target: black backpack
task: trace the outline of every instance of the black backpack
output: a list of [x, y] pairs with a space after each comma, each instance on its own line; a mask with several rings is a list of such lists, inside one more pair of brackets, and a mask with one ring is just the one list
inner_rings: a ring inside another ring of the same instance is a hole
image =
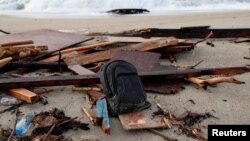
[[136, 68], [131, 64], [127, 62], [120, 60], [116, 60], [106, 64], [101, 68], [100, 77], [101, 82], [103, 86], [104, 92], [107, 98], [110, 105], [109, 111], [111, 115], [116, 116], [119, 114], [123, 114], [142, 110], [150, 107], [152, 105], [147, 101], [147, 97], [145, 91], [144, 91], [142, 83], [138, 75]]

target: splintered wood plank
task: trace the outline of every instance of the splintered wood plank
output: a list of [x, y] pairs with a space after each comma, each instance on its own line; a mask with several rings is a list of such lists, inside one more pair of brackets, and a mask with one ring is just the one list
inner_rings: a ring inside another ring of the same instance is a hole
[[72, 71], [79, 75], [86, 75], [97, 74], [85, 68], [80, 65], [69, 65], [68, 68]]
[[125, 130], [135, 130], [144, 129], [161, 128], [166, 128], [168, 127], [166, 123], [164, 121], [163, 117], [157, 116], [152, 117], [153, 112], [157, 111], [157, 107], [156, 103], [152, 102], [151, 103], [151, 107], [148, 109], [144, 110], [140, 112], [134, 112], [132, 113], [119, 115], [119, 118], [121, 122], [122, 126]]
[[[115, 44], [121, 42], [117, 40], [112, 40], [114, 41], [111, 41], [100, 43], [89, 45], [88, 45], [77, 47], [66, 49], [61, 51], [61, 53], [66, 53], [74, 51], [90, 51], [92, 49], [103, 48], [109, 45]], [[60, 52], [54, 52], [56, 53], [52, 53], [54, 54], [58, 54]]]
[[32, 31], [17, 33], [5, 35], [0, 36], [0, 42], [13, 42], [18, 41], [31, 40], [34, 42], [34, 46], [48, 45], [48, 53], [52, 53], [59, 50], [64, 49], [82, 42], [92, 39], [92, 37], [90, 37], [74, 34], [70, 33], [66, 33], [48, 29], [39, 29], [41, 30], [36, 30]]
[[28, 103], [33, 103], [38, 101], [39, 100], [39, 96], [36, 94], [26, 89], [22, 88], [18, 88], [16, 89], [10, 89], [9, 91], [9, 95], [10, 95], [20, 100], [22, 100]]
[[128, 51], [148, 51], [152, 50], [166, 47], [171, 46], [177, 45], [178, 44], [178, 40], [177, 39], [173, 37], [168, 37], [170, 38], [164, 38], [157, 40], [147, 42], [131, 45], [126, 46], [118, 48], [111, 49], [104, 51], [90, 54], [86, 55], [80, 55], [75, 57], [69, 58], [67, 58], [64, 60], [66, 64], [71, 65], [79, 64], [81, 65], [85, 65], [108, 60], [114, 57], [114, 55], [118, 52], [123, 50]]
[[0, 59], [0, 68], [4, 67], [4, 66], [10, 62], [13, 58], [11, 57], [7, 57], [9, 58]]
[[6, 47], [13, 46], [22, 45], [33, 44], [33, 41], [31, 40], [26, 40], [24, 41], [16, 41], [12, 42], [0, 43], [0, 47]]
[[132, 64], [135, 66], [138, 72], [156, 71], [172, 70], [176, 70], [177, 68], [178, 67], [170, 66], [164, 66], [160, 65], [160, 58], [161, 54], [152, 52], [148, 52], [132, 51], [118, 51], [111, 60], [123, 60]]
[[[56, 55], [49, 57], [42, 60], [39, 61], [41, 62], [55, 62], [59, 61], [59, 55]], [[64, 59], [68, 57], [72, 57], [77, 55], [80, 54], [76, 51], [71, 51], [73, 52], [62, 53], [61, 55], [61, 59]]]
[[161, 39], [161, 37], [155, 37], [147, 39], [148, 38], [136, 37], [126, 37], [112, 36], [108, 36], [107, 39], [111, 41], [114, 40], [119, 40], [121, 42], [126, 42], [137, 43], [144, 42], [153, 41], [159, 39]]

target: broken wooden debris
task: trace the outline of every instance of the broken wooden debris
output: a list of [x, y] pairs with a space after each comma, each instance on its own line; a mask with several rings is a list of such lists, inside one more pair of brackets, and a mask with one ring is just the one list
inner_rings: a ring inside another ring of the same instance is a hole
[[80, 65], [69, 65], [68, 68], [69, 69], [79, 75], [84, 75], [95, 74], [95, 73], [85, 68]]
[[214, 87], [218, 85], [216, 84], [223, 83], [228, 83], [241, 84], [245, 84], [244, 82], [236, 80], [235, 78], [229, 77], [220, 77], [210, 78], [194, 77], [190, 77], [186, 79], [188, 81], [195, 84], [200, 87], [206, 89], [207, 89], [208, 86]]
[[35, 43], [31, 40], [24, 40], [22, 41], [14, 41], [10, 42], [0, 43], [0, 47], [11, 47], [15, 46], [22, 45], [34, 44]]
[[7, 108], [0, 111], [0, 114], [11, 111], [18, 108], [19, 107], [25, 104], [26, 103], [22, 102], [20, 103], [19, 103], [13, 106]]
[[62, 135], [57, 135], [59, 136], [55, 135], [47, 135], [49, 136], [43, 135], [38, 135], [34, 137], [33, 137], [31, 141], [43, 141], [41, 140], [45, 139], [46, 136], [46, 141], [73, 141], [70, 139], [66, 138]]
[[250, 42], [250, 37], [246, 38], [238, 38], [233, 41], [236, 43], [241, 43], [246, 42]]
[[40, 58], [59, 50], [64, 49], [82, 42], [92, 39], [91, 37], [84, 36], [70, 33], [66, 33], [53, 30], [45, 29], [39, 29], [41, 30], [36, 30], [32, 31], [17, 33], [6, 35], [2, 35], [0, 39], [0, 42], [10, 42], [20, 40], [18, 41], [25, 40], [31, 40], [34, 42], [34, 46], [48, 45], [48, 53], [40, 56], [37, 56], [36, 59], [40, 59]]
[[61, 57], [60, 59], [59, 55], [55, 55], [41, 60], [38, 62], [52, 62], [50, 63], [60, 61], [61, 58], [62, 60], [66, 58], [71, 57], [78, 55], [79, 55], [80, 52], [75, 51], [71, 51], [73, 52], [63, 53], [62, 52]]
[[32, 135], [40, 135], [47, 134], [53, 125], [55, 125], [55, 126], [54, 130], [49, 134], [53, 135], [58, 135], [63, 133], [63, 132], [74, 128], [74, 129], [78, 128], [84, 130], [89, 130], [88, 124], [77, 121], [76, 118], [72, 118], [65, 115], [64, 111], [54, 108], [54, 109], [36, 114], [32, 120], [32, 122], [35, 126], [36, 128], [32, 131]]
[[87, 108], [83, 107], [82, 108], [83, 113], [87, 116], [89, 120], [93, 125], [97, 125], [97, 119], [91, 115], [91, 114], [88, 110]]
[[60, 70], [67, 70], [68, 68], [68, 66], [63, 62], [54, 62], [56, 63], [44, 62], [28, 61], [14, 61], [16, 62], [11, 62], [5, 65], [2, 69], [15, 69], [22, 68], [39, 69], [43, 69]]
[[177, 121], [183, 121], [184, 125], [191, 127], [192, 126], [197, 123], [199, 123], [206, 119], [210, 118], [214, 118], [218, 119], [218, 118], [209, 113], [205, 113], [203, 114], [195, 113], [190, 111], [186, 111], [179, 116], [174, 119]]
[[136, 14], [149, 13], [150, 11], [146, 9], [132, 8], [128, 8], [124, 9], [125, 8], [121, 9], [115, 9], [107, 11], [107, 13], [117, 14], [121, 15], [132, 14]]
[[152, 116], [153, 110], [154, 112], [157, 108], [156, 104], [155, 102], [151, 102], [151, 108], [138, 112], [134, 112], [126, 114], [123, 114], [119, 115], [119, 118], [121, 122], [122, 126], [125, 130], [132, 130], [147, 129], [162, 128], [166, 128], [168, 127], [161, 116]]
[[128, 51], [150, 51], [150, 50], [162, 48], [175, 45], [179, 42], [178, 41], [177, 39], [173, 37], [168, 37], [170, 38], [165, 38], [153, 41], [141, 43], [140, 44], [130, 45], [118, 48], [116, 48], [100, 52], [90, 54], [86, 55], [82, 55], [70, 58], [68, 58], [64, 60], [67, 65], [74, 65], [76, 64], [85, 65], [94, 63], [108, 60], [112, 58], [115, 54], [116, 53], [123, 50]]
[[[97, 84], [100, 82], [98, 74], [94, 74], [93, 75], [89, 75], [67, 76], [55, 76], [39, 78], [39, 77], [16, 78], [8, 79], [1, 79], [0, 84], [0, 89], [18, 88], [23, 87], [21, 88], [33, 87], [54, 86], [76, 85], [84, 85]], [[250, 71], [250, 67], [229, 67], [225, 68], [215, 68], [197, 69], [175, 70], [167, 70], [157, 71], [139, 72], [139, 75], [143, 81], [150, 79], [161, 78], [173, 78], [177, 79], [180, 78], [195, 77], [203, 75], [233, 75], [246, 73]]]
[[116, 36], [120, 36], [139, 37], [144, 37], [148, 38], [153, 37], [164, 37], [173, 36], [177, 38], [205, 38], [212, 30], [213, 34], [211, 37], [212, 38], [222, 38], [241, 37], [246, 37], [250, 36], [250, 28], [245, 28], [225, 29], [215, 29], [205, 28], [177, 29], [164, 29], [152, 28], [149, 28], [145, 29], [135, 30], [120, 32], [122, 33], [108, 34], [106, 35]]
[[[120, 42], [117, 40], [112, 40], [114, 41], [110, 41], [101, 43], [94, 44], [83, 46], [71, 48], [62, 50], [63, 51], [59, 51], [62, 53], [68, 53], [74, 51], [88, 51], [92, 49], [103, 48], [109, 45], [115, 44]], [[59, 52], [55, 52], [55, 53], [52, 54], [55, 55], [59, 53]]]
[[97, 87], [74, 87], [73, 86], [72, 91], [82, 92], [80, 91], [95, 91], [100, 92], [103, 90], [101, 88]]
[[196, 124], [198, 124], [204, 120], [210, 118], [214, 118], [219, 119], [209, 113], [199, 114], [200, 113], [195, 113], [190, 111], [186, 111], [178, 117], [174, 115], [168, 111], [166, 111], [162, 108], [160, 104], [156, 104], [158, 105], [158, 111], [154, 112], [154, 116], [165, 116], [167, 120], [168, 119], [171, 124], [178, 127], [178, 129], [174, 131], [178, 134], [184, 134], [189, 137], [203, 141], [204, 141], [207, 139], [201, 135], [201, 131], [200, 127], [197, 128], [193, 126]]
[[160, 37], [153, 37], [149, 39], [147, 39], [139, 37], [130, 37], [116, 36], [105, 36], [103, 37], [108, 39], [104, 39], [108, 41], [119, 40], [120, 42], [133, 43], [138, 43], [151, 41], [160, 39]]
[[101, 92], [93, 91], [89, 91], [87, 92], [88, 94], [90, 103], [93, 105], [96, 104], [97, 101], [102, 99], [105, 98], [105, 94]]
[[16, 89], [10, 89], [9, 91], [9, 95], [10, 95], [20, 100], [24, 101], [28, 103], [34, 103], [38, 101], [39, 100], [39, 96], [36, 94], [26, 89], [22, 88], [18, 88]]
[[8, 64], [9, 62], [10, 64], [10, 61], [14, 58], [10, 57], [6, 57], [8, 58], [0, 59], [0, 68], [1, 68]]
[[198, 139], [200, 141], [207, 141], [207, 139], [195, 131], [194, 130], [182, 125], [178, 125], [178, 128], [176, 132], [179, 134], [184, 134], [188, 137], [195, 138], [193, 139]]
[[8, 47], [0, 48], [0, 52], [1, 56], [0, 57], [9, 57], [22, 58], [27, 57], [31, 55], [35, 55], [41, 53], [43, 51], [48, 50], [48, 46], [22, 46], [18, 47], [18, 46], [16, 47]]
[[167, 79], [157, 78], [153, 78], [155, 79], [144, 80], [143, 83], [144, 89], [149, 92], [155, 92], [161, 94], [175, 94], [180, 91], [184, 89], [185, 89], [184, 84], [182, 79]]

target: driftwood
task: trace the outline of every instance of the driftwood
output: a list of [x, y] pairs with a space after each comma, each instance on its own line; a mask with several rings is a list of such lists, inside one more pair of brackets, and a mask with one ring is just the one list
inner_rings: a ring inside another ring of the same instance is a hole
[[95, 91], [100, 92], [103, 90], [101, 88], [95, 87], [74, 87], [73, 86], [72, 91], [79, 91], [77, 92], [84, 91]]
[[235, 43], [241, 43], [246, 42], [250, 42], [250, 37], [246, 38], [239, 38], [234, 40]]
[[89, 120], [93, 125], [97, 125], [97, 119], [91, 115], [89, 111], [84, 107], [82, 107], [82, 112], [87, 116]]
[[188, 81], [195, 84], [200, 87], [206, 89], [207, 89], [208, 86], [212, 86], [213, 87], [217, 86], [217, 84], [222, 83], [231, 83], [240, 84], [244, 84], [244, 82], [240, 81], [237, 80], [231, 77], [220, 77], [210, 78], [206, 78], [198, 77], [200, 78], [194, 77], [190, 77], [186, 79]]
[[1, 68], [8, 64], [13, 58], [11, 57], [7, 57], [9, 58], [0, 59], [0, 68]]
[[[113, 41], [112, 41], [100, 43], [89, 45], [79, 47], [71, 48], [60, 51], [62, 53], [68, 53], [74, 51], [88, 51], [92, 49], [100, 48], [104, 48], [103, 47], [117, 43], [119, 43], [119, 41], [117, 40]], [[56, 52], [51, 55], [55, 55], [59, 53], [60, 52]]]
[[154, 112], [154, 116], [162, 116], [166, 117], [173, 126], [177, 126], [179, 128], [175, 132], [179, 134], [184, 134], [189, 137], [200, 140], [201, 141], [206, 141], [207, 139], [201, 135], [200, 136], [201, 129], [199, 128], [194, 128], [193, 126], [196, 124], [201, 122], [201, 121], [211, 117], [214, 118], [219, 119], [209, 113], [201, 114], [188, 111], [185, 112], [179, 116], [178, 117], [174, 115], [168, 111], [163, 110], [163, 109], [160, 104], [156, 104], [158, 105], [158, 111]]
[[24, 45], [33, 44], [34, 43], [33, 40], [24, 40], [22, 41], [16, 41], [10, 42], [0, 43], [0, 47], [11, 47], [20, 45]]
[[0, 48], [0, 52], [1, 56], [0, 57], [11, 57], [9, 56], [13, 57], [22, 58], [35, 54], [38, 54], [45, 50], [48, 50], [48, 46], [21, 46], [19, 47], [4, 47]]
[[[35, 87], [54, 86], [76, 85], [85, 85], [96, 84], [100, 83], [99, 76], [98, 74], [94, 74], [93, 75], [89, 75], [67, 76], [60, 76], [48, 77], [38, 78], [40, 77], [21, 78], [5, 79], [1, 79], [0, 84], [0, 89], [19, 88]], [[234, 75], [239, 74], [246, 73], [250, 71], [249, 67], [231, 67], [227, 68], [217, 68], [197, 69], [175, 70], [152, 71], [148, 72], [143, 72], [139, 73], [139, 75], [143, 81], [151, 79], [162, 78], [170, 78], [175, 79], [182, 78], [195, 77], [203, 75]]]

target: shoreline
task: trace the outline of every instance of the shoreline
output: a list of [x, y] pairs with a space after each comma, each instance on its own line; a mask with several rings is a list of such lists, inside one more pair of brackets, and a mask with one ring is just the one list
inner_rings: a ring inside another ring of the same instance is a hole
[[8, 31], [12, 33], [33, 30], [37, 29], [46, 28], [58, 30], [70, 30], [82, 33], [84, 33], [80, 31], [91, 32], [120, 32], [126, 30], [138, 29], [145, 28], [179, 28], [185, 26], [194, 26], [209, 25], [213, 28], [245, 28], [249, 27], [250, 18], [250, 10], [246, 10], [248, 11], [229, 12], [201, 13], [197, 13], [185, 15], [181, 15], [147, 16], [111, 16], [107, 18], [79, 18], [69, 19], [65, 18], [61, 19], [47, 18], [48, 19], [32, 18], [25, 18], [9, 16], [0, 16], [1, 21], [0, 24], [0, 29]]
[[[229, 9], [224, 10], [220, 9], [222, 10], [213, 10], [215, 11], [209, 10], [179, 10], [181, 11], [175, 10], [159, 10], [148, 13], [143, 14], [121, 15], [109, 14], [104, 11], [103, 12], [93, 13], [94, 12], [86, 13], [66, 12], [36, 12], [16, 11], [0, 11], [0, 17], [23, 18], [26, 19], [60, 19], [58, 20], [67, 19], [104, 19], [108, 18], [127, 17], [150, 17], [169, 16], [191, 16], [203, 14], [207, 14], [211, 15], [216, 14], [226, 14], [241, 13], [250, 12], [250, 9], [236, 10], [227, 10]], [[165, 13], [168, 12], [170, 13]]]

